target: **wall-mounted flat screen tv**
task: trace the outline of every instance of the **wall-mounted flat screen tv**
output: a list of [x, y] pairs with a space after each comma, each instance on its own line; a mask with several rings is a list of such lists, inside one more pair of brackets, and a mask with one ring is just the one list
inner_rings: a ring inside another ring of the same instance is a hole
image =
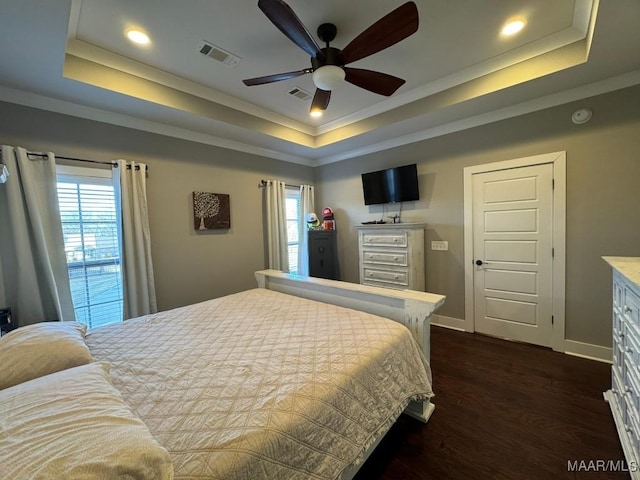
[[409, 165], [372, 172], [362, 174], [362, 180], [365, 205], [392, 203], [419, 200], [419, 195], [417, 169], [416, 163]]

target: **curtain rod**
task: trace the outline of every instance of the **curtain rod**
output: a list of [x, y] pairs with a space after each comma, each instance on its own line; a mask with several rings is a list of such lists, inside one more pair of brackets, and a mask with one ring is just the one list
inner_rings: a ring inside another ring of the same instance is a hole
[[[113, 161], [101, 161], [97, 160], [85, 159], [70, 157], [57, 155], [53, 155], [58, 159], [91, 163], [107, 165], [117, 168], [117, 163]], [[43, 158], [47, 157], [47, 154], [43, 153], [36, 152], [32, 152], [28, 151], [27, 154], [28, 155], [38, 156]], [[148, 171], [148, 165], [145, 166], [145, 171]], [[131, 168], [131, 166], [127, 164], [127, 168]], [[136, 166], [136, 169], [139, 169], [139, 166]]]
[[[267, 185], [269, 181], [263, 179], [259, 182], [258, 187], [258, 188], [262, 188], [266, 186]], [[300, 185], [296, 185], [286, 184], [285, 182], [285, 187], [296, 188], [300, 188]]]

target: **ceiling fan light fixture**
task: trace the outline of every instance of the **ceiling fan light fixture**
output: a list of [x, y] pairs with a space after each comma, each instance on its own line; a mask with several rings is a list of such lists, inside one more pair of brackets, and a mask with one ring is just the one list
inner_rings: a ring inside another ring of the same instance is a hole
[[416, 4], [410, 0], [375, 22], [349, 43], [343, 50], [330, 46], [338, 31], [334, 24], [324, 23], [317, 28], [318, 38], [326, 44], [325, 48], [320, 47], [304, 25], [284, 0], [258, 0], [258, 7], [277, 28], [296, 45], [310, 55], [311, 67], [296, 71], [245, 79], [243, 83], [248, 86], [261, 85], [286, 80], [312, 72], [312, 81], [316, 87], [310, 113], [316, 115], [327, 108], [333, 91], [345, 82], [380, 95], [391, 96], [406, 80], [376, 71], [347, 67], [345, 65], [358, 61], [392, 46], [418, 31], [419, 16]]
[[340, 67], [333, 65], [326, 65], [321, 67], [320, 67], [313, 72], [313, 81], [316, 87], [322, 90], [328, 91], [332, 91], [343, 83], [345, 78], [345, 71]]

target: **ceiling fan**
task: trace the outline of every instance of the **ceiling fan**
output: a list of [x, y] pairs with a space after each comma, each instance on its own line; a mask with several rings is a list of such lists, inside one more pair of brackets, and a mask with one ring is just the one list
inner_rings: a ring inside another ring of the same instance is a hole
[[328, 23], [321, 24], [317, 30], [318, 37], [327, 45], [321, 49], [309, 32], [289, 6], [283, 0], [258, 0], [258, 6], [271, 22], [291, 40], [311, 56], [311, 68], [243, 80], [244, 85], [251, 86], [276, 82], [312, 73], [316, 91], [312, 102], [311, 113], [319, 113], [327, 108], [331, 95], [331, 90], [344, 81], [378, 94], [388, 96], [392, 95], [406, 81], [397, 77], [380, 72], [344, 66], [392, 46], [416, 32], [418, 28], [418, 12], [415, 3], [410, 1], [397, 8], [373, 24], [353, 40], [342, 50], [328, 46], [335, 38], [337, 31], [336, 25]]

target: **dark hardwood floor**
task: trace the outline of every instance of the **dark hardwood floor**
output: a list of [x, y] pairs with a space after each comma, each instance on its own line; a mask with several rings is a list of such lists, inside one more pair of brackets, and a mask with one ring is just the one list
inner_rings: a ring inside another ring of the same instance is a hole
[[554, 352], [548, 349], [472, 334], [432, 327], [431, 354], [436, 409], [428, 424], [422, 424], [403, 415], [356, 476], [356, 480], [495, 479], [619, 479], [630, 478], [627, 472], [569, 471], [568, 462], [583, 461], [586, 467], [591, 460], [620, 461], [624, 457], [608, 405], [601, 394], [610, 387], [610, 365]]

